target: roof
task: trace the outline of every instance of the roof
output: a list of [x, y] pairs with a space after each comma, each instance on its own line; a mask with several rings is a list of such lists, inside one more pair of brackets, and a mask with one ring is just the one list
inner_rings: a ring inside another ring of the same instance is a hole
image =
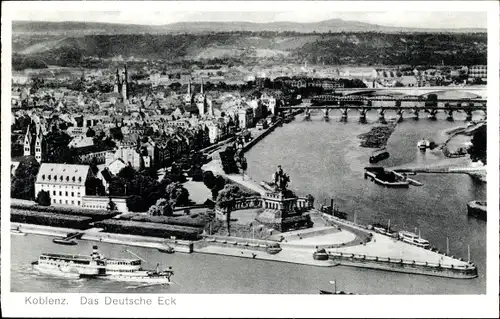
[[36, 183], [45, 183], [50, 184], [69, 185], [84, 186], [88, 175], [89, 175], [90, 166], [88, 165], [62, 164], [56, 163], [42, 163], [39, 170]]

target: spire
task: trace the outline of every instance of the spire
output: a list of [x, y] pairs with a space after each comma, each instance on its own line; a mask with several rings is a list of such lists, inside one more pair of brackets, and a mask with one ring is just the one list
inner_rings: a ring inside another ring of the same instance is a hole
[[201, 78], [201, 86], [200, 93], [203, 94], [203, 78]]
[[189, 95], [190, 97], [191, 93], [191, 81], [189, 80], [188, 84], [188, 88], [187, 95]]

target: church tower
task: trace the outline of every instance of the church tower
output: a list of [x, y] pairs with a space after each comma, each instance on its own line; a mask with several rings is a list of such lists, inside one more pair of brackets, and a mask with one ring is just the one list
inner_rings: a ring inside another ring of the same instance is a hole
[[205, 114], [206, 99], [204, 94], [203, 93], [203, 79], [201, 79], [201, 87], [200, 92], [197, 96], [196, 101], [196, 105], [198, 109], [199, 115], [202, 116]]
[[36, 127], [36, 131], [35, 150], [35, 158], [40, 164], [42, 160], [42, 149], [43, 135], [41, 129], [39, 125], [37, 125]]
[[28, 124], [28, 126], [25, 137], [24, 142], [24, 156], [28, 156], [31, 155], [31, 148], [32, 138], [30, 132], [30, 127]]
[[184, 104], [187, 106], [191, 105], [192, 99], [191, 86], [191, 82], [189, 79], [188, 85], [188, 89], [187, 93], [184, 97]]
[[128, 99], [128, 74], [127, 67], [125, 64], [125, 67], [123, 75], [124, 75], [122, 81], [122, 87], [121, 91], [122, 97], [124, 104]]
[[120, 70], [116, 69], [115, 81], [114, 88], [114, 93], [121, 93], [121, 89], [122, 89], [120, 78], [119, 71]]

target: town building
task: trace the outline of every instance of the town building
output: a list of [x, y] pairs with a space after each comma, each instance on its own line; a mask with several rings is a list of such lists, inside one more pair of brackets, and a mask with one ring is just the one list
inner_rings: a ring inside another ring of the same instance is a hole
[[242, 107], [238, 112], [238, 121], [240, 129], [249, 128], [253, 126], [254, 118], [254, 112], [252, 108], [250, 107]]
[[468, 69], [468, 79], [471, 80], [476, 79], [474, 78], [479, 78], [486, 82], [487, 78], [487, 66], [485, 65], [473, 65], [475, 66], [470, 66]]
[[86, 195], [86, 190], [85, 185], [88, 179], [93, 176], [92, 172], [89, 165], [59, 164], [61, 163], [42, 163], [39, 170], [35, 184], [35, 195], [37, 196], [39, 192], [43, 190], [49, 192], [51, 198], [51, 202], [53, 205], [82, 206], [82, 197]]

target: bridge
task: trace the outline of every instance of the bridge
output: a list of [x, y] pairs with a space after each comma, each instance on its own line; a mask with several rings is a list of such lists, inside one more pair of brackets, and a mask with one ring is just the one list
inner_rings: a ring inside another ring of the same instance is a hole
[[345, 95], [355, 95], [371, 93], [372, 94], [377, 94], [381, 92], [392, 94], [401, 94], [411, 96], [423, 96], [431, 94], [438, 94], [436, 95], [448, 94], [468, 96], [472, 98], [476, 98], [487, 99], [487, 85], [472, 85], [470, 86], [443, 86], [421, 87], [401, 87], [379, 88], [343, 88], [335, 89], [335, 92]]
[[303, 109], [306, 114], [307, 119], [310, 115], [310, 109], [317, 109], [323, 110], [325, 119], [329, 119], [329, 110], [340, 110], [343, 122], [347, 120], [349, 110], [359, 110], [360, 118], [360, 122], [366, 122], [366, 112], [377, 108], [379, 112], [379, 120], [385, 122], [385, 112], [388, 110], [395, 110], [399, 121], [403, 121], [403, 112], [408, 110], [412, 113], [414, 118], [419, 119], [419, 112], [425, 112], [429, 114], [429, 118], [434, 119], [439, 110], [446, 112], [448, 120], [453, 121], [453, 112], [465, 112], [467, 121], [472, 121], [472, 112], [477, 111], [483, 111], [486, 117], [487, 105], [487, 100], [474, 98], [440, 98], [432, 100], [422, 96], [352, 96], [320, 95], [312, 98], [309, 103], [293, 106], [286, 106], [279, 108], [282, 110]]

